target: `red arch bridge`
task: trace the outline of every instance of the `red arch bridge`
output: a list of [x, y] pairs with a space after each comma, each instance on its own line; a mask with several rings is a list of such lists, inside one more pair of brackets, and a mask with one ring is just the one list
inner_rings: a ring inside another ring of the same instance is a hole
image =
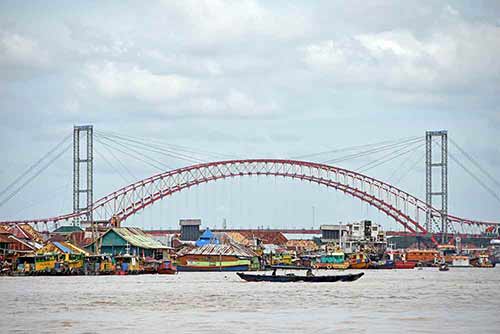
[[[122, 222], [135, 213], [170, 195], [193, 186], [222, 179], [245, 176], [278, 176], [306, 181], [335, 189], [369, 204], [382, 212], [403, 226], [405, 231], [411, 235], [427, 235], [440, 232], [440, 227], [436, 221], [441, 215], [438, 209], [429, 206], [423, 201], [396, 187], [371, 177], [345, 169], [318, 163], [293, 160], [269, 159], [249, 159], [247, 160], [230, 160], [198, 164], [164, 172], [126, 186], [94, 202], [90, 208], [81, 212], [40, 219], [13, 221], [2, 221], [1, 224], [12, 224], [27, 223], [31, 224], [48, 223], [55, 223], [80, 218], [84, 219], [91, 209], [95, 220], [106, 220], [117, 219]], [[478, 235], [482, 233], [488, 228], [493, 226], [497, 228], [500, 223], [475, 220], [448, 215], [448, 232], [465, 235]], [[435, 221], [428, 231], [424, 226], [428, 212]]]

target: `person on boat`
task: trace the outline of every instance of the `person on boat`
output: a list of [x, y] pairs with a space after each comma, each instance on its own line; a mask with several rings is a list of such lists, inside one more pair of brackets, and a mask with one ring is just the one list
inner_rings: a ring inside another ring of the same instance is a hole
[[312, 269], [309, 268], [306, 273], [306, 276], [309, 277], [314, 277], [314, 274], [312, 273]]
[[272, 273], [272, 276], [276, 276], [276, 269], [274, 269]]

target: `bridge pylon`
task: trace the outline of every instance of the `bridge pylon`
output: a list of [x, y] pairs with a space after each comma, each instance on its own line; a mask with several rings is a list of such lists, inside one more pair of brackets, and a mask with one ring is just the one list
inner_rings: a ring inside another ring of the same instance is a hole
[[72, 219], [74, 225], [80, 224], [80, 215], [77, 214], [83, 211], [86, 211], [85, 218], [87, 223], [91, 224], [93, 233], [94, 233], [93, 214], [92, 206], [93, 200], [93, 125], [81, 125], [79, 126], [74, 126], [73, 137], [73, 212], [76, 216]]
[[[437, 208], [440, 214], [437, 218], [430, 209], [427, 211], [426, 222], [426, 230], [432, 233], [432, 223], [435, 218], [439, 221], [441, 232], [441, 243], [445, 243], [447, 238], [448, 228], [448, 152], [447, 148], [448, 136], [446, 129], [439, 131], [426, 131], [426, 203], [428, 207], [433, 207]], [[439, 144], [440, 152], [434, 152], [433, 147], [433, 143]], [[434, 206], [433, 199], [437, 197], [437, 206]], [[439, 182], [434, 182], [436, 176]], [[439, 172], [434, 173], [435, 169]]]

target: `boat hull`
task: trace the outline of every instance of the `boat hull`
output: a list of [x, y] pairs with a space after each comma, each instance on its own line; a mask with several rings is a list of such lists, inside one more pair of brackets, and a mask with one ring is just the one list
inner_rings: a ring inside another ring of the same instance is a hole
[[372, 269], [394, 269], [394, 262], [392, 261], [383, 261], [381, 262], [371, 262], [369, 268]]
[[368, 269], [369, 265], [369, 263], [368, 262], [364, 262], [356, 263], [351, 262], [349, 268], [352, 269]]
[[338, 282], [350, 282], [355, 281], [360, 278], [364, 275], [364, 273], [354, 274], [341, 275], [329, 276], [307, 276], [285, 275], [265, 275], [249, 274], [238, 272], [237, 275], [242, 279], [249, 282], [306, 282], [315, 283]]
[[414, 262], [410, 262], [396, 261], [394, 264], [394, 269], [414, 269], [416, 265], [416, 263]]

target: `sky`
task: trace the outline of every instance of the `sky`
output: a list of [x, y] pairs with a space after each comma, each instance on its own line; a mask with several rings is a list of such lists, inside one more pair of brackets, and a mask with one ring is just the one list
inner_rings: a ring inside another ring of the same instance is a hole
[[[450, 137], [477, 160], [496, 180], [500, 180], [500, 3], [495, 1], [221, 1], [89, 1], [83, 2], [1, 1], [0, 11], [0, 190], [6, 188], [14, 179], [73, 130], [73, 125], [93, 124], [96, 131], [161, 140], [167, 143], [242, 158], [288, 158], [339, 148], [423, 135], [425, 131], [447, 129]], [[177, 226], [178, 219], [200, 217], [207, 226], [220, 226], [223, 219], [232, 227], [299, 227], [370, 218], [391, 229], [399, 226], [360, 202], [333, 191], [301, 182], [270, 178], [258, 179], [228, 180], [177, 194], [130, 220], [129, 224], [160, 229]], [[71, 212], [71, 152], [67, 153], [0, 208], [0, 220], [49, 216]], [[500, 221], [499, 202], [456, 165], [449, 164], [449, 212], [463, 217]], [[116, 172], [118, 162], [96, 143], [116, 168], [95, 157], [95, 199], [127, 184]], [[425, 195], [424, 159], [395, 185], [423, 199]], [[422, 149], [366, 173], [391, 183], [399, 169], [420, 158]], [[146, 165], [121, 157], [137, 180], [158, 172]], [[163, 157], [165, 164], [176, 168], [190, 163]], [[368, 161], [357, 160], [340, 166], [355, 169]], [[498, 195], [500, 188], [485, 180]]]

